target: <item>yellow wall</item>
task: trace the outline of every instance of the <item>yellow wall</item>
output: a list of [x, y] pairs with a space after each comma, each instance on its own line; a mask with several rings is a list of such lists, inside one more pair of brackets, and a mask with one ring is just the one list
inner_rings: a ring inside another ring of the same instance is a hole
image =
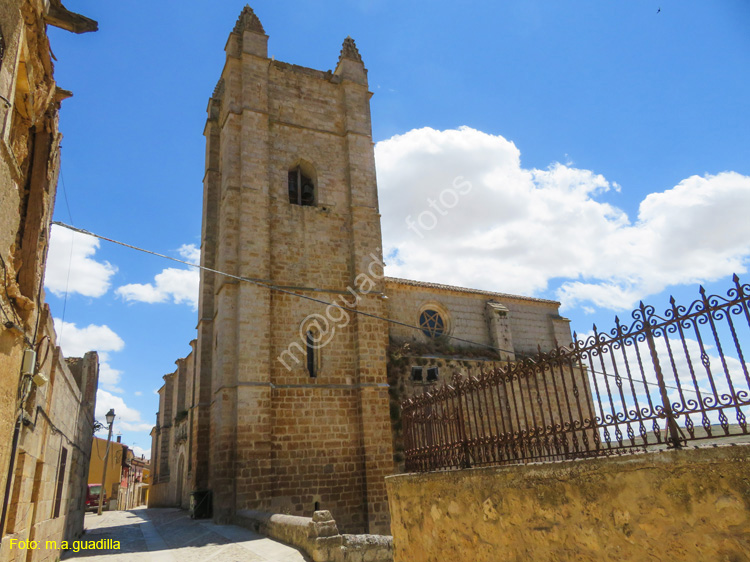
[[[114, 440], [110, 444], [110, 449], [106, 480], [107, 499], [112, 498], [114, 485], [120, 483], [121, 479], [122, 452], [128, 448]], [[88, 479], [88, 483], [101, 483], [107, 440], [95, 436], [92, 448]]]
[[467, 561], [476, 562], [532, 561], [581, 562], [678, 560], [683, 562], [738, 561], [748, 560], [750, 538], [750, 446], [722, 447], [632, 455], [616, 458], [392, 476], [386, 479], [391, 513], [391, 528], [394, 539], [395, 562]]

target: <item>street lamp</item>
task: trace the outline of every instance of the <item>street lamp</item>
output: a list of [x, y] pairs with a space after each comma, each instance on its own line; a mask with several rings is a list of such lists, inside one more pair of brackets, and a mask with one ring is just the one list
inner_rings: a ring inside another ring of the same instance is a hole
[[111, 408], [105, 417], [109, 427], [104, 463], [101, 485], [99, 497], [99, 502], [97, 515], [102, 515], [102, 507], [106, 486], [106, 476], [108, 464], [108, 459], [114, 419], [115, 419], [115, 411]]

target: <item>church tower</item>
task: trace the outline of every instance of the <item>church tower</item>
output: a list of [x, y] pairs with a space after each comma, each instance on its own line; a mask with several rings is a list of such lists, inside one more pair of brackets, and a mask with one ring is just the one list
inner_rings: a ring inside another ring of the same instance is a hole
[[[196, 394], [190, 469], [192, 486], [212, 490], [215, 520], [228, 523], [236, 512], [246, 509], [310, 516], [315, 509], [331, 510], [342, 532], [388, 532], [388, 512], [384, 478], [393, 471], [386, 364], [387, 324], [374, 318], [344, 311], [337, 303], [377, 316], [385, 316], [380, 227], [366, 68], [352, 38], [345, 39], [335, 71], [319, 71], [273, 60], [267, 53], [268, 37], [251, 7], [244, 8], [226, 44], [226, 64], [208, 106], [201, 265], [235, 276], [230, 277], [202, 271], [198, 329]], [[296, 295], [312, 296], [323, 304]]]

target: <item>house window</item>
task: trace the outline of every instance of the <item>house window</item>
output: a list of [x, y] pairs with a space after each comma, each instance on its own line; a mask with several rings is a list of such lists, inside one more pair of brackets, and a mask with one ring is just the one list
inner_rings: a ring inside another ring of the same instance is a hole
[[423, 381], [423, 367], [419, 366], [413, 366], [411, 369], [411, 380], [419, 382]]
[[59, 468], [58, 472], [55, 496], [54, 505], [54, 511], [53, 518], [59, 517], [61, 508], [63, 488], [67, 461], [67, 449], [63, 446], [61, 453]]
[[436, 382], [438, 379], [438, 373], [439, 375], [438, 367], [431, 367], [427, 369], [427, 376], [426, 378], [427, 382]]
[[436, 338], [445, 334], [446, 330], [446, 324], [444, 319], [440, 313], [433, 309], [425, 309], [420, 315], [419, 322], [419, 326], [427, 337]]
[[294, 169], [289, 171], [288, 176], [288, 185], [289, 199], [290, 203], [303, 206], [315, 206], [315, 187], [312, 179], [304, 174], [300, 166], [298, 166]]
[[317, 371], [315, 341], [315, 333], [311, 330], [306, 331], [306, 352], [307, 350], [306, 363], [307, 368], [310, 378], [317, 378]]

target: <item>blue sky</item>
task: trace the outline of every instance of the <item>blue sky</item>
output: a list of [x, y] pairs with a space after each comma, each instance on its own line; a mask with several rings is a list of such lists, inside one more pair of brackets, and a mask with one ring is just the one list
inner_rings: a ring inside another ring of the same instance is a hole
[[[610, 326], [615, 313], [623, 317], [640, 298], [665, 309], [669, 293], [686, 303], [697, 297], [695, 283], [705, 283], [710, 292], [724, 292], [732, 272], [745, 273], [750, 255], [750, 105], [747, 100], [750, 89], [750, 3], [743, 1], [533, 1], [479, 2], [357, 0], [348, 2], [256, 1], [253, 5], [269, 36], [269, 54], [280, 60], [323, 70], [334, 69], [344, 37], [354, 37], [369, 72], [387, 274], [563, 300], [563, 312], [579, 332]], [[67, 7], [99, 21], [99, 32], [79, 36], [49, 28], [58, 85], [75, 93], [61, 108], [62, 168], [55, 218], [103, 235], [177, 257], [193, 255], [200, 242], [205, 109], [224, 62], [223, 48], [243, 2], [102, 2], [67, 0]], [[177, 265], [104, 242], [76, 239], [73, 246], [57, 230], [53, 235], [47, 295], [54, 317], [66, 319], [60, 339], [68, 356], [97, 346], [105, 355], [102, 409], [111, 405], [124, 414], [115, 423], [125, 442], [148, 451], [161, 379], [188, 350], [198, 317], [191, 303], [194, 279]], [[417, 218], [458, 175], [472, 182], [473, 190], [421, 237], [406, 227], [406, 217]]]

